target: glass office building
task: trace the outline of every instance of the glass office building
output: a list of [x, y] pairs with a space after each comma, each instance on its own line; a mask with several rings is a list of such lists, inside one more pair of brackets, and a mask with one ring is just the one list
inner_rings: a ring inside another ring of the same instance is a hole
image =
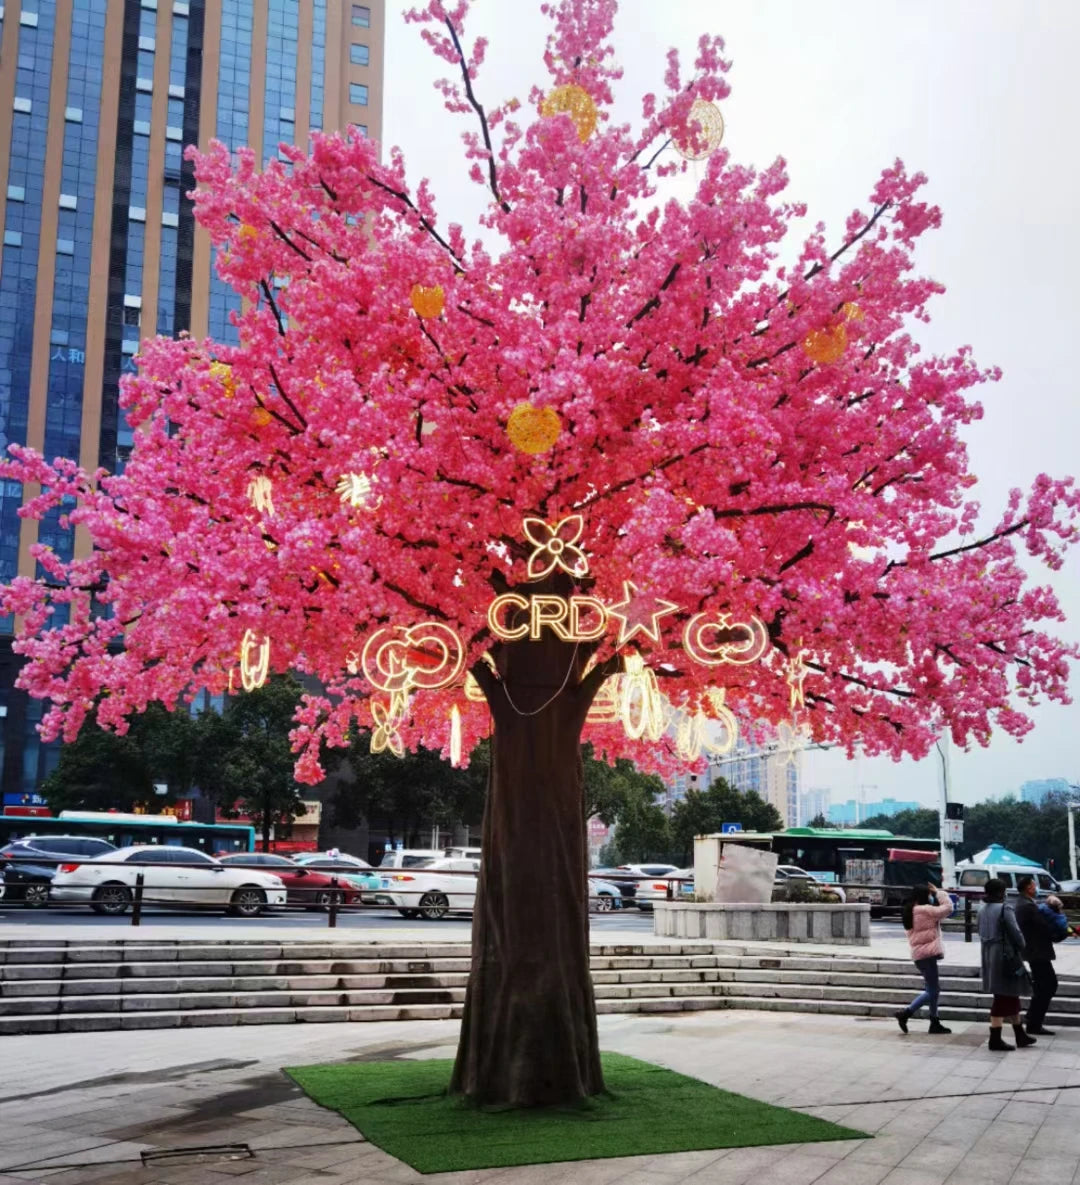
[[[0, 0], [0, 448], [15, 442], [77, 460], [86, 468], [121, 469], [132, 443], [132, 431], [118, 416], [118, 386], [145, 336], [181, 333], [233, 340], [229, 314], [238, 300], [215, 276], [209, 239], [195, 224], [186, 192], [194, 185], [183, 147], [217, 138], [234, 148], [252, 145], [265, 161], [278, 155], [280, 142], [306, 144], [312, 130], [340, 130], [351, 123], [378, 137], [382, 120], [384, 0], [362, 5], [333, 0]], [[42, 705], [12, 688], [19, 664], [11, 649], [12, 621], [0, 618], [0, 775], [4, 804], [24, 802], [56, 762], [57, 747], [40, 745], [35, 729]], [[0, 483], [0, 581], [35, 572], [29, 548], [41, 541], [68, 559], [83, 541], [59, 526], [59, 510], [40, 523], [20, 520], [21, 485]]]

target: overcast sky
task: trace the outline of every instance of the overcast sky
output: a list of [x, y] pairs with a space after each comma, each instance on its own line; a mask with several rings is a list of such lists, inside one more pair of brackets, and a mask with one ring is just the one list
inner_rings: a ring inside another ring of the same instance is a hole
[[[919, 265], [948, 289], [932, 306], [933, 324], [916, 329], [928, 349], [945, 352], [970, 343], [980, 364], [1001, 366], [1004, 380], [981, 390], [986, 416], [966, 434], [987, 523], [996, 517], [1011, 486], [1027, 488], [1039, 471], [1057, 475], [1080, 471], [1080, 412], [1073, 350], [1080, 322], [1080, 229], [1077, 224], [1077, 48], [1080, 43], [1080, 7], [1071, 0], [947, 0], [816, 1], [623, 0], [618, 17], [615, 45], [626, 73], [619, 89], [617, 118], [636, 119], [642, 93], [660, 90], [666, 50], [675, 45], [690, 60], [700, 32], [720, 33], [726, 40], [733, 94], [723, 105], [726, 145], [736, 161], [763, 167], [782, 154], [789, 164], [789, 196], [807, 201], [811, 220], [823, 219], [838, 237], [848, 211], [864, 202], [881, 170], [897, 157], [930, 176], [929, 198], [944, 209], [943, 228], [920, 241]], [[430, 83], [447, 69], [394, 14], [409, 6], [388, 2], [385, 142], [403, 147], [412, 179], [432, 178], [442, 218], [471, 224], [484, 198], [465, 176], [454, 126]], [[1016, 790], [1026, 778], [1065, 777], [1080, 784], [1080, 706], [1046, 706], [1023, 744], [1001, 735], [986, 749], [952, 753], [953, 796], [968, 802]], [[534, 0], [476, 0], [468, 29], [490, 39], [488, 59], [476, 88], [487, 106], [511, 96], [526, 100], [532, 83], [546, 83], [541, 57], [547, 27]], [[841, 753], [819, 752], [803, 756], [803, 786], [831, 786], [835, 803], [862, 792], [871, 800], [886, 796], [937, 802], [937, 761], [847, 760]], [[1063, 634], [1080, 641], [1080, 554], [1073, 554], [1063, 571], [1049, 576], [1070, 619]]]

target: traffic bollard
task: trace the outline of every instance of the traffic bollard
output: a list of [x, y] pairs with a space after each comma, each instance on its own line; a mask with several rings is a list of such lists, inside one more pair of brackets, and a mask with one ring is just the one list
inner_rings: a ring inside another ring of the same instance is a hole
[[964, 939], [967, 944], [973, 941], [973, 915], [972, 900], [970, 896], [965, 896], [964, 903]]
[[329, 896], [328, 909], [328, 924], [330, 928], [336, 928], [337, 923], [338, 901], [338, 893], [337, 895], [338, 882], [336, 877], [331, 877], [331, 891]]
[[141, 923], [141, 914], [143, 898], [144, 880], [144, 872], [137, 872], [134, 893], [134, 898], [132, 914], [132, 926], [139, 926]]

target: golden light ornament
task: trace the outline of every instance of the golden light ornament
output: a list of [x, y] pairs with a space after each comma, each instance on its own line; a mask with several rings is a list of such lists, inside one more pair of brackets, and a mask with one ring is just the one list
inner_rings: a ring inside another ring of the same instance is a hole
[[738, 722], [733, 712], [726, 704], [726, 688], [709, 688], [706, 695], [713, 713], [712, 718], [725, 727], [725, 739], [721, 742], [710, 741], [707, 736], [703, 746], [710, 755], [722, 756], [731, 752], [737, 743], [739, 734]]
[[659, 740], [668, 724], [664, 698], [660, 692], [655, 674], [638, 654], [631, 654], [625, 658], [625, 669], [620, 679], [619, 713], [627, 736], [631, 739]]
[[579, 513], [565, 517], [553, 526], [536, 517], [526, 517], [523, 521], [523, 533], [534, 548], [527, 565], [527, 580], [532, 581], [541, 580], [558, 568], [579, 579], [588, 574], [588, 561], [584, 552], [577, 544], [584, 531], [584, 519]]
[[853, 302], [847, 302], [840, 307], [846, 321], [862, 321], [864, 318], [864, 314], [858, 305]]
[[462, 725], [460, 712], [456, 704], [451, 706], [450, 713], [450, 734], [449, 741], [450, 759], [452, 766], [459, 767], [462, 759]]
[[425, 622], [407, 627], [382, 627], [369, 636], [360, 655], [360, 666], [366, 679], [376, 689], [390, 693], [415, 689], [434, 690], [448, 685], [460, 677], [465, 662], [465, 648], [456, 632], [442, 622]]
[[249, 628], [244, 634], [241, 642], [239, 655], [240, 661], [241, 680], [244, 690], [249, 692], [263, 686], [266, 682], [269, 671], [271, 640], [265, 634], [261, 639]]
[[595, 102], [584, 88], [576, 84], [563, 84], [552, 89], [543, 100], [540, 107], [541, 115], [549, 118], [564, 114], [570, 115], [576, 129], [579, 140], [583, 143], [587, 141], [595, 130], [598, 119], [598, 112]]
[[528, 455], [538, 455], [547, 452], [554, 446], [561, 432], [561, 422], [557, 412], [551, 407], [536, 407], [527, 402], [521, 402], [514, 407], [507, 421], [507, 436], [515, 449]]
[[377, 699], [371, 702], [371, 710], [374, 727], [371, 734], [370, 751], [374, 753], [388, 751], [398, 758], [404, 758], [404, 744], [398, 730], [407, 713], [407, 699], [403, 691], [393, 693], [387, 706]]
[[247, 495], [253, 506], [259, 512], [273, 518], [275, 512], [272, 497], [273, 489], [271, 479], [264, 475], [258, 475], [249, 482], [247, 489]]
[[842, 321], [831, 329], [811, 330], [803, 340], [803, 350], [813, 362], [820, 364], [831, 364], [839, 361], [845, 351], [847, 343], [847, 333], [845, 325]]
[[421, 319], [433, 319], [438, 317], [443, 313], [445, 302], [445, 294], [441, 285], [426, 286], [419, 284], [414, 284], [410, 292], [410, 302], [413, 310]]
[[[683, 636], [683, 647], [692, 659], [707, 666], [732, 665], [747, 665], [763, 657], [769, 646], [768, 632], [763, 622], [754, 615], [746, 621], [731, 621], [730, 613], [720, 613], [714, 620], [706, 613], [698, 613], [687, 622]], [[720, 639], [721, 634], [730, 636]]]
[[366, 474], [350, 473], [343, 473], [335, 488], [335, 492], [339, 495], [342, 503], [350, 506], [355, 509], [362, 509], [371, 505], [371, 501], [374, 484], [374, 478]]
[[257, 427], [263, 427], [271, 423], [273, 418], [271, 414], [265, 407], [260, 404], [253, 409], [250, 418], [253, 425]]
[[211, 375], [221, 383], [224, 391], [225, 397], [231, 399], [235, 393], [235, 384], [233, 379], [231, 366], [221, 361], [215, 361], [210, 364], [209, 371]]
[[639, 633], [656, 645], [660, 643], [659, 619], [679, 611], [680, 606], [665, 599], [654, 597], [650, 594], [642, 594], [631, 581], [623, 580], [623, 600], [607, 606], [608, 617], [619, 620], [620, 626], [616, 646], [623, 647]]
[[611, 724], [620, 721], [620, 703], [619, 699], [620, 679], [619, 675], [613, 675], [605, 680], [596, 694], [588, 710], [586, 720], [588, 724]]
[[780, 760], [781, 768], [788, 766], [797, 766], [803, 749], [808, 738], [807, 734], [782, 720], [777, 727], [777, 739], [776, 746], [773, 752]]
[[713, 154], [722, 142], [725, 126], [721, 111], [710, 101], [699, 98], [694, 101], [689, 112], [685, 128], [676, 133], [672, 133], [673, 144], [681, 156], [690, 161], [702, 160]]
[[805, 693], [804, 682], [810, 671], [805, 662], [805, 651], [800, 650], [789, 659], [785, 669], [785, 676], [789, 691], [789, 705], [792, 710], [805, 706]]

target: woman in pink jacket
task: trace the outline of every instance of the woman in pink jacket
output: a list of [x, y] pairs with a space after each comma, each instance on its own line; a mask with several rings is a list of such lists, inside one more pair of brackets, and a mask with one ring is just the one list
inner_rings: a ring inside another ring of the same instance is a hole
[[924, 980], [925, 988], [907, 1007], [894, 1014], [902, 1032], [906, 1034], [908, 1021], [925, 1003], [929, 1005], [930, 1024], [928, 1032], [932, 1034], [949, 1034], [951, 1030], [942, 1025], [938, 1018], [938, 1004], [940, 992], [938, 963], [944, 956], [940, 927], [941, 921], [953, 911], [952, 898], [942, 889], [928, 884], [914, 889], [911, 899], [903, 907], [902, 916], [913, 960]]

